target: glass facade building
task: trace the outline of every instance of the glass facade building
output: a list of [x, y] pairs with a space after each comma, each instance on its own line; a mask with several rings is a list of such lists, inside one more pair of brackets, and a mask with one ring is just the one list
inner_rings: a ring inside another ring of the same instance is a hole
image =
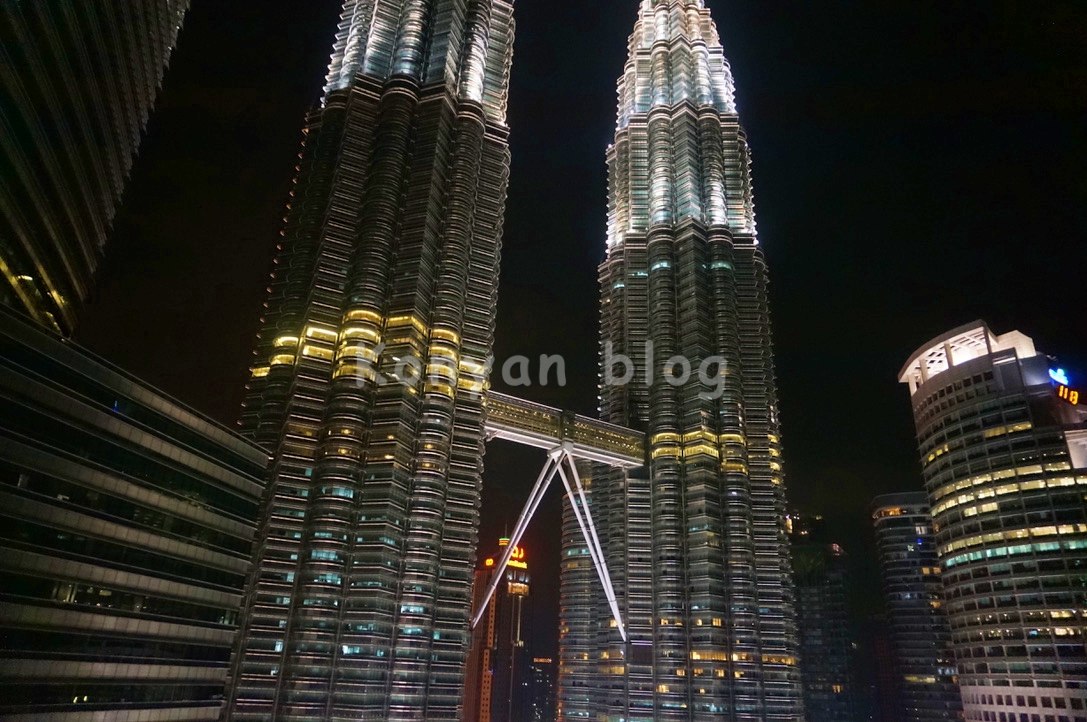
[[[473, 630], [466, 673], [462, 722], [519, 722], [532, 718], [525, 717], [534, 668], [530, 668], [530, 653], [526, 646], [525, 613], [530, 591], [530, 579], [526, 555], [522, 547], [516, 547], [505, 573], [505, 579], [489, 602], [481, 623]], [[485, 590], [495, 573], [497, 557], [509, 543], [509, 539], [501, 539], [498, 554], [483, 559], [476, 573], [473, 590], [473, 610], [482, 604]]]
[[269, 459], [265, 451], [6, 309], [0, 309], [0, 719], [9, 720], [213, 721], [219, 719], [246, 576], [249, 571], [263, 478]]
[[872, 515], [889, 627], [894, 674], [893, 687], [882, 691], [893, 693], [897, 718], [903, 722], [936, 722], [962, 719], [962, 707], [941, 583], [941, 574], [927, 499], [923, 491], [879, 496], [873, 502]]
[[[569, 503], [565, 506], [560, 611], [559, 719], [639, 722], [726, 718], [741, 722], [803, 718], [794, 599], [788, 546], [782, 456], [768, 304], [766, 260], [756, 238], [749, 147], [735, 108], [732, 76], [715, 26], [703, 0], [641, 0], [619, 89], [618, 120], [614, 142], [607, 152], [609, 183], [607, 253], [601, 267], [601, 419], [646, 432], [648, 465], [644, 472], [584, 468], [591, 508], [629, 639], [614, 621]], [[630, 366], [612, 362], [619, 353], [630, 359]]]
[[1031, 339], [1016, 330], [997, 336], [980, 320], [937, 337], [914, 352], [899, 376], [910, 391], [924, 480], [932, 515], [966, 718], [991, 722], [1087, 722], [1087, 586], [1087, 406], [1081, 405], [1080, 392], [1053, 360], [1038, 351]]
[[5, 181], [0, 186], [0, 303], [17, 308], [51, 329], [70, 334], [92, 285], [92, 279], [178, 34], [190, 0], [97, 0], [90, 2], [59, 0], [47, 2], [0, 2], [0, 126], [0, 170]]
[[345, 0], [322, 101], [306, 122], [295, 182], [265, 305], [241, 422], [244, 435], [274, 450], [271, 487], [262, 515], [255, 581], [247, 596], [244, 628], [227, 715], [232, 720], [459, 720], [469, 640], [468, 628], [478, 532], [484, 440], [486, 363], [492, 352], [501, 236], [509, 168], [506, 109], [514, 30], [511, 0]]

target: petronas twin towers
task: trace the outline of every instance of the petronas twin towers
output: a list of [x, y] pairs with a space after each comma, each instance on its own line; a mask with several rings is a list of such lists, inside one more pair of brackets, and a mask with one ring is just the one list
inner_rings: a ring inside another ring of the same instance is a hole
[[[647, 474], [597, 470], [591, 498], [618, 597], [625, 601], [629, 644], [608, 629], [599, 596], [577, 564], [564, 564], [562, 598], [563, 667], [560, 688], [564, 719], [652, 720], [727, 719], [796, 719], [801, 712], [787, 541], [783, 529], [785, 503], [767, 295], [766, 264], [756, 238], [748, 146], [735, 109], [732, 77], [715, 27], [701, 0], [642, 1], [619, 91], [618, 130], [608, 153], [609, 191], [607, 251], [601, 267], [601, 338], [606, 350], [634, 359], [638, 380], [652, 368], [653, 384], [602, 385], [602, 419], [646, 432]], [[677, 357], [698, 368], [708, 359], [720, 358], [724, 392], [711, 395], [697, 378], [677, 386], [664, 380], [666, 360]], [[565, 559], [577, 559], [575, 534], [566, 534]]]
[[[502, 226], [509, 168], [506, 111], [514, 32], [512, 0], [346, 0], [322, 102], [307, 120], [295, 184], [265, 308], [242, 421], [246, 435], [276, 451], [225, 717], [234, 720], [459, 720], [469, 633], [485, 442], [494, 405], [487, 378], [493, 343]], [[601, 349], [631, 358], [635, 382], [602, 385], [601, 419], [644, 437], [644, 467], [632, 470], [579, 461], [594, 545], [575, 506], [567, 503], [562, 534], [560, 720], [800, 720], [801, 708], [793, 609], [784, 526], [784, 495], [764, 260], [755, 235], [748, 147], [735, 110], [731, 74], [704, 0], [642, 0], [623, 77], [615, 142], [608, 152], [610, 179], [607, 250], [601, 271]], [[708, 394], [700, 378], [664, 378], [659, 365], [677, 356], [696, 367], [716, 358], [720, 393]], [[534, 410], [507, 403], [531, 427]]]

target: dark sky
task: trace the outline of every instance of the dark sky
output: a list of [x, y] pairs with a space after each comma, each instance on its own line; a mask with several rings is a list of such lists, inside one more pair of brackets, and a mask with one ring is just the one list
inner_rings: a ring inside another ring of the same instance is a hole
[[[759, 232], [769, 257], [790, 499], [796, 506], [827, 514], [853, 550], [865, 586], [872, 582], [864, 549], [866, 504], [878, 493], [919, 487], [908, 398], [895, 376], [908, 355], [925, 340], [962, 323], [985, 317], [998, 333], [1019, 327], [1081, 378], [1087, 378], [1083, 276], [1087, 260], [1087, 5], [1080, 0], [844, 1], [709, 0], [736, 78], [740, 113], [752, 142]], [[318, 98], [339, 8], [338, 0], [194, 0], [101, 269], [99, 289], [77, 337], [93, 349], [225, 424], [235, 421], [305, 112]], [[563, 353], [569, 365], [569, 387], [521, 390], [529, 398], [592, 413], [596, 394], [596, 266], [604, 253], [605, 150], [615, 127], [615, 88], [635, 16], [637, 0], [517, 0], [518, 31], [509, 118], [514, 159], [503, 254], [497, 355]], [[496, 444], [489, 450], [485, 494], [485, 539], [513, 521], [540, 462], [536, 455]], [[554, 643], [557, 587], [556, 498], [526, 542], [539, 593], [535, 617], [544, 650]]]

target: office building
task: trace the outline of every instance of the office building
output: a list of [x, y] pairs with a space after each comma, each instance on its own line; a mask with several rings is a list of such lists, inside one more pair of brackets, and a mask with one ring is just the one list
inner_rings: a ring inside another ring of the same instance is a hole
[[550, 657], [533, 657], [530, 669], [530, 690], [528, 700], [528, 708], [523, 718], [527, 722], [553, 722], [556, 718], [556, 694], [557, 670], [554, 659]]
[[856, 686], [854, 668], [854, 630], [848, 607], [848, 592], [850, 577], [846, 554], [841, 545], [831, 541], [822, 517], [795, 514], [790, 517], [791, 550], [796, 596], [796, 606], [801, 655], [801, 676], [807, 722], [854, 722], [856, 711]]
[[212, 721], [219, 719], [247, 573], [250, 568], [259, 502], [269, 457], [263, 450], [99, 359], [8, 310], [0, 309], [0, 718], [6, 720], [107, 720], [119, 722]]
[[951, 636], [942, 594], [940, 572], [931, 520], [925, 495], [920, 492], [881, 495], [874, 500], [872, 513], [894, 663], [896, 705], [904, 722], [932, 722], [961, 719], [962, 709], [951, 644]]
[[[526, 606], [530, 591], [530, 577], [524, 548], [517, 547], [505, 571], [505, 579], [489, 602], [481, 623], [473, 630], [466, 674], [463, 722], [520, 722], [529, 699], [533, 668], [529, 666], [530, 654], [525, 642]], [[483, 593], [496, 570], [496, 559], [510, 540], [499, 539], [498, 552], [481, 560], [473, 585], [474, 608], [482, 603]]]
[[570, 504], [565, 507], [560, 610], [559, 719], [673, 722], [719, 717], [744, 722], [803, 718], [795, 613], [787, 535], [783, 467], [769, 315], [767, 265], [756, 235], [749, 148], [735, 105], [732, 75], [716, 28], [703, 0], [643, 0], [629, 3], [637, 18], [624, 71], [618, 83], [618, 119], [614, 142], [607, 151], [609, 189], [606, 255], [601, 267], [601, 419], [646, 432], [648, 467], [641, 473], [596, 467], [584, 469], [591, 511], [626, 629], [620, 628], [593, 570], [591, 546], [586, 544]]
[[493, 344], [500, 244], [509, 166], [506, 107], [514, 28], [510, 0], [344, 1], [323, 98], [307, 120], [295, 184], [261, 322], [242, 420], [243, 434], [275, 451], [270, 491], [262, 518], [255, 584], [247, 599], [242, 640], [227, 717], [233, 720], [371, 719], [391, 722], [459, 720], [469, 642], [468, 629], [478, 534], [484, 432], [486, 365]]
[[17, 308], [46, 327], [70, 335], [93, 284], [93, 277], [190, 0], [59, 1], [0, 3], [0, 54], [5, 72], [0, 75], [0, 153], [5, 180], [0, 186], [0, 304]]
[[904, 715], [899, 699], [894, 650], [891, 635], [890, 624], [885, 614], [877, 614], [866, 619], [861, 634], [863, 663], [870, 665], [866, 676], [867, 688], [860, 719], [869, 719], [873, 722], [902, 722]]
[[940, 335], [914, 352], [899, 376], [910, 392], [925, 486], [931, 510], [966, 719], [999, 722], [1054, 719], [1087, 720], [1087, 659], [1084, 580], [1087, 575], [1087, 406], [1082, 405], [1076, 380], [1018, 330], [996, 336], [983, 321], [974, 322]]

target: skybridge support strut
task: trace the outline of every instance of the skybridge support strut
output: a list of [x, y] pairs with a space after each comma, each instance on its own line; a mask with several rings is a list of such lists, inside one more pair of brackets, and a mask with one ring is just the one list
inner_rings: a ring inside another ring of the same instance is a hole
[[471, 619], [471, 628], [478, 626], [496, 590], [504, 578], [505, 572], [515, 550], [556, 475], [560, 477], [602, 586], [621, 636], [625, 642], [627, 635], [594, 523], [589, 510], [583, 485], [570, 446], [565, 444], [550, 451], [506, 546], [479, 606]]

